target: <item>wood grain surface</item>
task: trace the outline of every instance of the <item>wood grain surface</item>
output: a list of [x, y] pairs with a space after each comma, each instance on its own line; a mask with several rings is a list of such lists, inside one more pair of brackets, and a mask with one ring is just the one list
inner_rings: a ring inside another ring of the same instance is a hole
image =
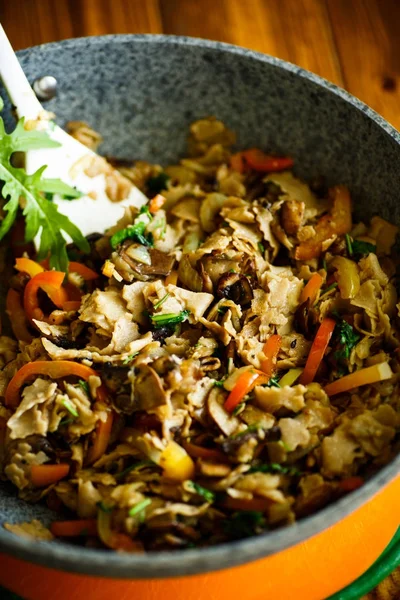
[[[400, 127], [400, 0], [0, 0], [0, 19], [15, 49], [72, 37], [113, 33], [162, 33], [195, 36], [229, 42], [271, 54], [300, 65], [346, 88], [381, 114], [396, 127]], [[370, 598], [400, 598], [400, 570], [388, 580]]]

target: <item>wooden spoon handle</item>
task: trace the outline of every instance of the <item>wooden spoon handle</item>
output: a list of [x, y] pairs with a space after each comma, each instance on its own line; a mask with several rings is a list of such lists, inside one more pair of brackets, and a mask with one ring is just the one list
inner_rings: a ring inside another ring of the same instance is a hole
[[18, 116], [28, 119], [36, 119], [43, 109], [26, 77], [3, 28], [0, 23], [0, 76], [11, 102], [16, 109]]

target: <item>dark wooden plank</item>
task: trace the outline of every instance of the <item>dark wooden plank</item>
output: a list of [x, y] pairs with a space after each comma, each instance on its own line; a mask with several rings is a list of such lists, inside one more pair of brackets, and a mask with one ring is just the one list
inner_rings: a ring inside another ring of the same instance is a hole
[[333, 31], [342, 65], [345, 85], [349, 91], [364, 101], [381, 114], [395, 126], [400, 129], [400, 28], [400, 0], [327, 0]]
[[324, 0], [165, 0], [159, 0], [165, 33], [194, 36], [229, 42], [271, 54], [290, 61], [315, 72], [337, 83], [342, 84], [340, 68], [331, 31], [329, 17]]
[[73, 37], [114, 33], [160, 33], [162, 29], [158, 0], [0, 0], [0, 20], [15, 50], [38, 44]]

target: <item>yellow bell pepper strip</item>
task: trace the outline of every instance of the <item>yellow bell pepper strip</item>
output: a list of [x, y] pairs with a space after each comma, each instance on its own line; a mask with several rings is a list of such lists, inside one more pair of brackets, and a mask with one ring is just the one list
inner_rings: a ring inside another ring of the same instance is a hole
[[294, 163], [293, 159], [289, 157], [278, 157], [266, 154], [258, 148], [252, 148], [231, 156], [230, 164], [233, 169], [242, 173], [249, 168], [261, 172], [275, 172], [290, 169]]
[[63, 305], [68, 299], [67, 293], [62, 286], [66, 273], [54, 271], [45, 271], [34, 276], [27, 284], [24, 291], [24, 307], [26, 315], [34, 326], [33, 319], [41, 320], [45, 320], [45, 316], [39, 305], [38, 295], [39, 289], [43, 290], [57, 307], [61, 309]]
[[163, 476], [174, 481], [182, 481], [193, 479], [195, 472], [195, 466], [192, 459], [183, 447], [176, 443], [175, 441], [171, 440], [161, 454], [159, 461], [159, 466], [163, 468]]
[[166, 201], [166, 198], [161, 194], [157, 194], [155, 197], [150, 200], [149, 207], [149, 211], [151, 214], [155, 214], [156, 212], [162, 208]]
[[107, 414], [107, 418], [105, 422], [98, 420], [94, 434], [94, 439], [93, 444], [89, 448], [86, 459], [85, 465], [91, 465], [104, 455], [107, 449], [110, 439], [114, 416], [113, 412], [109, 411]]
[[140, 542], [136, 542], [130, 538], [127, 534], [115, 532], [113, 532], [111, 528], [112, 522], [112, 509], [105, 510], [99, 506], [97, 518], [97, 525], [98, 535], [101, 541], [108, 547], [117, 550], [127, 552], [142, 552], [143, 548]]
[[310, 351], [304, 370], [299, 379], [299, 383], [305, 385], [311, 383], [314, 379], [325, 353], [327, 347], [331, 338], [336, 325], [336, 320], [329, 318], [325, 318], [322, 322], [318, 330]]
[[325, 386], [325, 391], [328, 396], [332, 396], [343, 393], [355, 388], [389, 379], [394, 375], [388, 363], [389, 362], [383, 362], [361, 369], [343, 377]]
[[17, 340], [29, 343], [34, 339], [27, 328], [25, 312], [22, 305], [20, 293], [11, 288], [7, 291], [6, 304], [6, 311], [10, 318], [10, 323], [14, 334]]
[[31, 278], [45, 270], [40, 264], [30, 259], [22, 257], [23, 258], [16, 258], [15, 264], [14, 268], [20, 272], [27, 273]]
[[315, 231], [315, 235], [309, 240], [302, 242], [296, 247], [295, 254], [295, 259], [305, 261], [319, 257], [322, 251], [322, 243], [333, 236], [339, 236], [350, 232], [352, 227], [351, 208], [351, 200], [349, 192], [346, 186], [339, 185], [330, 189], [330, 196], [333, 202], [330, 214], [322, 216], [314, 227]]
[[288, 386], [292, 386], [298, 379], [304, 370], [301, 368], [293, 368], [288, 371], [279, 381], [280, 388], [281, 387]]
[[302, 290], [300, 297], [300, 305], [309, 300], [311, 307], [315, 302], [324, 280], [319, 273], [314, 273]]
[[360, 288], [360, 278], [357, 265], [354, 261], [342, 256], [336, 256], [330, 263], [332, 267], [336, 269], [334, 276], [337, 282], [341, 297], [344, 299], [350, 299], [356, 296]]
[[225, 409], [229, 412], [233, 412], [237, 405], [242, 401], [245, 396], [251, 392], [256, 385], [267, 384], [270, 378], [266, 374], [260, 371], [254, 369], [250, 369], [241, 374], [232, 390], [226, 400], [224, 404]]
[[70, 470], [70, 464], [59, 463], [61, 464], [50, 464], [32, 465], [30, 473], [31, 482], [34, 487], [46, 487], [55, 483], [67, 476]]
[[168, 284], [177, 285], [178, 277], [178, 273], [176, 270], [172, 270], [165, 280], [165, 286], [170, 285]]
[[270, 380], [276, 368], [277, 357], [279, 353], [281, 347], [282, 339], [280, 335], [274, 334], [268, 339], [263, 348], [263, 352], [266, 358], [261, 364], [261, 369]]
[[67, 537], [90, 536], [97, 536], [97, 523], [96, 519], [77, 519], [79, 520], [61, 521], [55, 521], [51, 523], [50, 528], [51, 533], [56, 537]]
[[[97, 376], [97, 372], [91, 368], [76, 362], [64, 360], [58, 361], [37, 361], [28, 363], [21, 367], [10, 381], [5, 392], [5, 402], [6, 406], [15, 408], [19, 405], [20, 399], [20, 390], [31, 376], [44, 375], [54, 379], [62, 378], [70, 376], [75, 376], [80, 378], [86, 380], [92, 375]], [[96, 389], [96, 399], [100, 402], [107, 403], [107, 393], [103, 384]]]

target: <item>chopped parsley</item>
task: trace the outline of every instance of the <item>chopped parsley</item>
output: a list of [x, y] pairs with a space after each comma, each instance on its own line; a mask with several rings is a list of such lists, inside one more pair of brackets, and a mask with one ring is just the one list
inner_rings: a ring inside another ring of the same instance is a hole
[[215, 495], [212, 491], [207, 489], [193, 481], [189, 481], [190, 488], [191, 486], [193, 490], [193, 491], [204, 498], [207, 502], [211, 503], [215, 501]]
[[67, 410], [73, 417], [78, 418], [79, 416], [79, 414], [75, 407], [72, 404], [70, 400], [64, 399], [62, 402], [62, 403]]
[[150, 212], [149, 207], [147, 204], [143, 204], [145, 205], [142, 205], [139, 211], [139, 214], [144, 214], [149, 218], [149, 222], [153, 219], [153, 215]]
[[136, 515], [140, 515], [140, 513], [143, 513], [144, 509], [151, 504], [151, 499], [147, 498], [139, 502], [130, 509], [128, 513], [130, 517], [132, 517]]
[[266, 385], [268, 387], [275, 387], [280, 388], [279, 380], [277, 376], [272, 376]]
[[153, 462], [148, 460], [144, 460], [133, 464], [126, 468], [124, 470], [117, 474], [115, 476], [116, 479], [120, 479], [124, 477], [126, 475], [133, 470], [139, 469], [143, 467], [147, 467], [154, 466]]
[[346, 245], [349, 256], [353, 256], [353, 248], [352, 239], [349, 234], [346, 234], [345, 237]]
[[301, 472], [295, 467], [291, 466], [281, 465], [278, 463], [268, 463], [270, 464], [253, 465], [247, 472], [248, 474], [257, 472], [268, 473], [277, 473], [290, 475], [297, 476], [301, 475]]
[[371, 243], [359, 240], [354, 240], [352, 244], [353, 251], [354, 255], [356, 258], [360, 258], [366, 256], [371, 253], [376, 253], [376, 245], [372, 244]]
[[265, 249], [264, 245], [260, 242], [258, 244], [258, 248], [261, 254], [264, 254], [265, 250]]
[[249, 537], [260, 532], [265, 527], [266, 523], [263, 513], [259, 511], [236, 511], [230, 518], [223, 521], [223, 529], [225, 534], [232, 539], [239, 539]]
[[157, 309], [170, 297], [170, 293], [168, 291], [158, 302], [154, 304], [153, 308], [156, 309]]
[[232, 414], [234, 416], [238, 415], [242, 410], [245, 405], [245, 403], [243, 402], [237, 405], [233, 411]]
[[324, 258], [322, 261], [322, 265], [323, 269], [327, 272], [328, 271], [326, 259]]
[[360, 339], [360, 335], [356, 332], [352, 326], [343, 319], [337, 323], [335, 330], [335, 336], [337, 336], [340, 346], [334, 355], [337, 360], [345, 360], [349, 358], [352, 348], [357, 344]]
[[157, 175], [152, 177], [147, 180], [147, 187], [150, 192], [157, 194], [164, 190], [168, 189], [168, 182], [170, 181], [170, 177], [163, 171]]
[[170, 326], [178, 324], [184, 322], [191, 312], [187, 310], [184, 310], [179, 313], [175, 313], [157, 314], [151, 316], [151, 320], [155, 328], [158, 329], [166, 326]]
[[224, 383], [226, 379], [227, 378], [224, 378], [220, 380], [215, 380], [214, 382], [214, 386], [217, 387], [222, 388], [224, 387]]

